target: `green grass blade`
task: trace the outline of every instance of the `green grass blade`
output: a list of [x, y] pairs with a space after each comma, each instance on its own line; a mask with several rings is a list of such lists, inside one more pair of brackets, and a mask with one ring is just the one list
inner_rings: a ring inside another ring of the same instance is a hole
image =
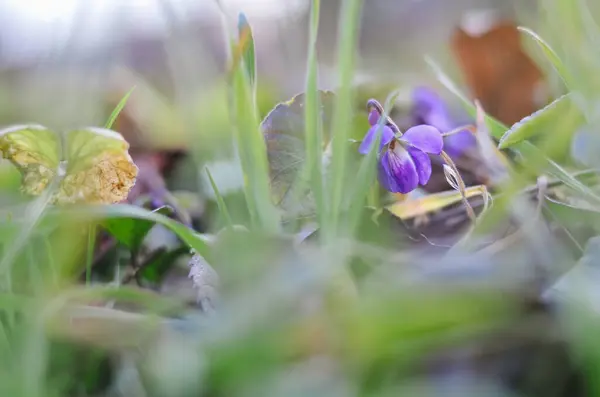
[[595, 112], [589, 101], [596, 101], [600, 90], [600, 81], [597, 77], [600, 66], [600, 58], [597, 50], [598, 38], [594, 31], [593, 16], [588, 14], [589, 10], [585, 2], [570, 0], [541, 0], [541, 6], [543, 10], [543, 22], [547, 27], [547, 36], [552, 39], [554, 48], [561, 58], [568, 74], [569, 90], [586, 100], [582, 104], [582, 109], [589, 115], [593, 117]]
[[269, 232], [275, 232], [280, 230], [279, 218], [276, 209], [271, 200], [266, 146], [260, 129], [260, 125], [246, 73], [238, 63], [234, 67], [232, 79], [232, 90], [234, 129], [237, 146], [244, 175], [244, 190], [253, 226]]
[[206, 168], [206, 172], [212, 187], [214, 193], [216, 198], [218, 207], [221, 214], [226, 223], [227, 227], [231, 229], [233, 227], [233, 223], [225, 202], [207, 166]]
[[321, 160], [323, 147], [323, 134], [320, 113], [320, 108], [318, 86], [318, 74], [316, 48], [318, 31], [320, 8], [320, 0], [312, 0], [311, 7], [310, 26], [306, 82], [304, 115], [305, 121], [305, 129], [306, 169], [305, 173], [311, 182], [310, 184], [315, 200], [317, 216], [321, 225], [325, 222], [324, 217], [326, 213], [325, 204], [325, 199], [323, 191], [323, 169]]
[[238, 37], [239, 42], [235, 43], [226, 36], [230, 51], [228, 77], [229, 86], [228, 97], [230, 103], [232, 122], [234, 129], [234, 136], [244, 176], [244, 193], [253, 228], [257, 228], [269, 232], [276, 232], [280, 230], [279, 215], [271, 200], [266, 146], [262, 135], [255, 98], [247, 70], [245, 68], [243, 59], [247, 52], [250, 41], [249, 32], [246, 28], [246, 34]]
[[328, 183], [331, 187], [329, 213], [331, 218], [326, 224], [328, 236], [338, 232], [339, 220], [342, 210], [342, 203], [343, 199], [347, 158], [348, 140], [352, 126], [353, 102], [353, 77], [356, 60], [356, 46], [358, 37], [362, 4], [362, 0], [349, 0], [344, 2], [339, 24], [338, 37], [339, 42], [338, 65], [340, 77], [332, 122], [332, 149], [331, 166]]
[[600, 66], [600, 55], [597, 50], [600, 46], [600, 28], [594, 18], [594, 11], [589, 6], [587, 0], [580, 0], [577, 2], [578, 6], [579, 14], [584, 31], [587, 37], [586, 47], [591, 50], [581, 52], [589, 54], [591, 66], [590, 64], [590, 72], [596, 74]]
[[[251, 27], [244, 13], [240, 13], [238, 20], [238, 33], [240, 42], [247, 40], [242, 56], [242, 64], [247, 74], [250, 86], [252, 87], [254, 100], [256, 97], [256, 70], [255, 47], [253, 35]], [[248, 38], [244, 38], [247, 34]]]
[[135, 88], [135, 86], [134, 86], [125, 94], [111, 113], [106, 123], [105, 124], [105, 128], [110, 129], [125, 106], [129, 98], [133, 92]]
[[[450, 78], [432, 58], [426, 57], [425, 59], [427, 63], [432, 70], [439, 82], [447, 89], [461, 100], [466, 110], [473, 118], [477, 118], [477, 111], [473, 103], [456, 85]], [[509, 128], [499, 121], [492, 117], [486, 114], [485, 117], [485, 121], [490, 130], [490, 134], [497, 139], [501, 138]]]
[[539, 35], [532, 30], [526, 27], [518, 27], [518, 30], [535, 41], [551, 64], [566, 86], [569, 87], [569, 83], [572, 81], [566, 68], [562, 61], [558, 55], [546, 41], [542, 39]]
[[[55, 312], [60, 311], [61, 301], [63, 305], [74, 307], [86, 307], [86, 304], [101, 301], [115, 301], [134, 304], [138, 306], [146, 313], [161, 314], [173, 313], [179, 311], [183, 308], [183, 303], [176, 298], [163, 296], [156, 294], [146, 289], [137, 288], [125, 285], [115, 288], [113, 286], [104, 284], [100, 284], [92, 286], [74, 286], [60, 291], [60, 295], [56, 298], [59, 306], [54, 308]], [[68, 304], [74, 301], [78, 302], [78, 305]]]
[[0, 281], [2, 289], [12, 290], [11, 268], [20, 251], [30, 239], [36, 227], [42, 220], [51, 200], [53, 194], [59, 187], [62, 177], [56, 176], [42, 193], [41, 195], [28, 204], [28, 208], [26, 220], [20, 230], [7, 241], [3, 242], [6, 248], [4, 253], [0, 261]]
[[61, 210], [53, 214], [60, 219], [71, 216], [75, 218], [90, 221], [102, 221], [113, 218], [130, 218], [147, 220], [164, 226], [169, 229], [174, 233], [184, 242], [198, 253], [203, 256], [207, 257], [209, 253], [209, 247], [207, 239], [196, 233], [191, 229], [176, 221], [157, 212], [152, 212], [137, 206], [125, 204], [120, 204], [116, 205], [82, 206], [70, 209]]
[[587, 0], [578, 0], [578, 7], [583, 27], [586, 33], [588, 38], [591, 42], [595, 49], [600, 47], [600, 28], [594, 19], [593, 12], [588, 5]]
[[97, 232], [97, 228], [96, 224], [90, 224], [88, 228], [87, 253], [86, 251], [86, 268], [85, 277], [87, 285], [91, 284], [92, 264], [93, 266], [94, 252], [95, 247]]
[[596, 206], [600, 206], [600, 197], [561, 166], [557, 163], [547, 158], [543, 152], [534, 145], [527, 141], [517, 145], [517, 148], [525, 160], [524, 163], [535, 169], [545, 172], [559, 180], [567, 187], [579, 194], [579, 196], [587, 200], [592, 204]]

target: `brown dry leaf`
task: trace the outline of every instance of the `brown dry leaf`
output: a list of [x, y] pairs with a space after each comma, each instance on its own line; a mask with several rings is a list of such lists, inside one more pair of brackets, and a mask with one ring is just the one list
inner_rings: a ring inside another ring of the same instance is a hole
[[115, 131], [99, 128], [86, 128], [70, 131], [64, 134], [58, 134], [40, 125], [19, 125], [0, 130], [0, 151], [3, 157], [12, 162], [22, 174], [22, 189], [25, 194], [39, 195], [55, 181], [57, 190], [51, 193], [51, 203], [62, 204], [82, 202], [92, 204], [111, 204], [125, 200], [136, 180], [138, 169], [128, 153], [129, 145], [121, 135]]
[[451, 44], [453, 52], [471, 92], [471, 96], [479, 100], [488, 113], [507, 125], [511, 125], [534, 112], [541, 106], [546, 98], [540, 98], [543, 86], [543, 77], [542, 73], [534, 62], [525, 52], [521, 43], [521, 36], [515, 25], [509, 21], [500, 21], [492, 26], [485, 33], [478, 35], [461, 28], [457, 28], [452, 38]]

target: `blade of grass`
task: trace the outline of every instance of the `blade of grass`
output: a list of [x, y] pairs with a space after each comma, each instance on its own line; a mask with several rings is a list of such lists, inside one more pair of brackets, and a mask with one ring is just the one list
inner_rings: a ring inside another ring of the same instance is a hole
[[43, 193], [29, 204], [26, 212], [27, 216], [23, 225], [17, 234], [4, 243], [7, 248], [0, 261], [0, 279], [4, 279], [2, 282], [2, 289], [10, 292], [12, 288], [11, 271], [11, 267], [18, 254], [30, 238], [36, 226], [38, 225], [45, 213], [52, 196], [58, 187], [63, 176], [57, 175]]
[[338, 64], [340, 79], [334, 109], [332, 124], [332, 153], [330, 178], [328, 182], [331, 187], [330, 204], [328, 211], [331, 217], [326, 224], [326, 232], [329, 237], [333, 237], [339, 230], [339, 219], [342, 212], [342, 204], [344, 189], [348, 145], [348, 140], [352, 126], [353, 94], [352, 83], [356, 60], [356, 47], [358, 35], [360, 28], [360, 19], [363, 2], [359, 0], [349, 0], [344, 2], [339, 22], [338, 37], [339, 43]]
[[[368, 154], [362, 158], [356, 177], [356, 184], [352, 190], [349, 208], [349, 221], [347, 226], [351, 234], [356, 228], [360, 218], [361, 213], [363, 209], [365, 201], [371, 190], [370, 188], [375, 178], [377, 166], [376, 165], [378, 149], [381, 141], [381, 134], [379, 133], [376, 137], [375, 141]], [[380, 123], [380, 132], [384, 124]], [[382, 117], [382, 122], [385, 120]]]
[[184, 242], [202, 256], [209, 257], [209, 251], [208, 238], [199, 234], [182, 224], [157, 212], [152, 212], [137, 206], [125, 204], [119, 204], [117, 205], [100, 205], [96, 206], [84, 205], [67, 209], [63, 209], [48, 213], [49, 221], [55, 221], [67, 217], [71, 217], [87, 221], [94, 221], [105, 220], [108, 218], [130, 218], [148, 220], [162, 225], [168, 228]]
[[518, 145], [519, 151], [523, 157], [529, 159], [533, 162], [541, 163], [547, 166], [547, 173], [563, 182], [563, 184], [579, 194], [593, 204], [600, 205], [600, 197], [578, 180], [571, 175], [570, 173], [557, 163], [551, 160], [546, 158], [544, 154], [534, 145], [533, 145], [528, 142]]
[[238, 43], [234, 45], [229, 75], [230, 81], [230, 97], [234, 128], [234, 135], [244, 177], [244, 192], [250, 215], [252, 227], [261, 229], [268, 232], [278, 232], [280, 228], [279, 217], [275, 207], [271, 201], [267, 154], [264, 139], [260, 129], [260, 122], [247, 72], [243, 66], [242, 57], [249, 43], [249, 35], [239, 37]]
[[175, 311], [179, 311], [184, 307], [184, 303], [176, 298], [163, 296], [152, 291], [126, 286], [125, 285], [120, 288], [114, 288], [113, 286], [104, 284], [105, 285], [87, 286], [75, 286], [66, 290], [61, 291], [49, 304], [47, 308], [48, 314], [57, 311], [66, 306], [87, 304], [99, 301], [109, 301], [113, 300], [124, 303], [129, 303], [134, 304], [149, 313], [155, 314], [172, 313]]
[[216, 198], [218, 207], [221, 214], [226, 223], [227, 228], [232, 229], [233, 223], [225, 202], [207, 166], [206, 168], [206, 172], [212, 187], [214, 193]]
[[[595, 75], [600, 67], [600, 57], [597, 50], [600, 46], [600, 28], [595, 20], [593, 10], [588, 5], [588, 0], [580, 0], [576, 2], [579, 16], [585, 34], [587, 39], [585, 45], [589, 50], [581, 50], [582, 53], [588, 54], [590, 63], [591, 63], [589, 70]], [[594, 98], [598, 98], [596, 94]], [[593, 91], [595, 92], [597, 95], [597, 91]]]
[[569, 85], [572, 80], [569, 75], [565, 66], [562, 61], [558, 55], [546, 41], [542, 39], [539, 35], [529, 28], [521, 26], [517, 28], [518, 30], [534, 40], [540, 48], [566, 86], [569, 87]]
[[105, 128], [110, 129], [112, 128], [112, 126], [116, 120], [120, 113], [126, 105], [129, 98], [133, 92], [135, 88], [135, 86], [134, 86], [124, 95], [115, 108], [114, 108], [105, 124]]
[[593, 11], [589, 8], [587, 0], [578, 0], [578, 7], [580, 16], [584, 30], [595, 49], [596, 48], [600, 47], [600, 28], [594, 19], [593, 15]]
[[308, 176], [315, 200], [317, 216], [320, 225], [324, 225], [326, 212], [325, 199], [323, 192], [323, 171], [321, 158], [323, 143], [323, 134], [320, 113], [320, 108], [318, 88], [318, 74], [316, 49], [320, 11], [320, 0], [312, 0], [311, 7], [309, 40], [304, 114], [305, 122], [306, 175]]
[[253, 104], [246, 74], [238, 64], [233, 76], [233, 107], [235, 127], [234, 131], [244, 176], [244, 190], [253, 226], [271, 232], [277, 232], [280, 228], [277, 212], [271, 200], [267, 158], [265, 142], [260, 129], [256, 110]]
[[[328, 190], [327, 195], [328, 202], [326, 206], [326, 221], [321, 225], [323, 232], [322, 238], [324, 242], [333, 242], [341, 230], [339, 222], [344, 208], [342, 207], [346, 180], [345, 176], [346, 170], [348, 144], [352, 125], [353, 101], [353, 89], [352, 85], [356, 59], [356, 49], [362, 6], [362, 0], [349, 0], [344, 2], [340, 18], [338, 32], [338, 54], [337, 58], [339, 77], [338, 87], [335, 100], [331, 128], [332, 141], [327, 144], [326, 155], [331, 150], [330, 164], [326, 174]], [[336, 306], [349, 307], [356, 303], [358, 293], [353, 277], [346, 266], [347, 251], [338, 249], [336, 244], [328, 244], [327, 249], [329, 260], [328, 264], [334, 269], [328, 296], [332, 300], [326, 299]]]
[[89, 285], [91, 284], [91, 279], [92, 267], [94, 256], [95, 246], [97, 233], [97, 228], [95, 224], [90, 224], [88, 228], [87, 252], [86, 255], [86, 272], [85, 274], [86, 284]]
[[[590, 35], [593, 28], [589, 22], [589, 15], [583, 2], [571, 0], [541, 0], [541, 6], [543, 10], [544, 23], [549, 27], [547, 35], [552, 35], [552, 39], [555, 49], [560, 56], [568, 73], [570, 90], [582, 99], [582, 110], [589, 116], [595, 117], [594, 107], [589, 105], [597, 100], [600, 89], [600, 81], [597, 77], [597, 72], [600, 67], [600, 57], [598, 57], [595, 35]], [[554, 28], [560, 25], [560, 31]]]
[[256, 101], [256, 70], [255, 47], [253, 35], [251, 27], [244, 13], [240, 13], [238, 20], [238, 30], [240, 38], [246, 35], [248, 36], [247, 41], [248, 41], [243, 52], [242, 59], [243, 66], [248, 76], [249, 83], [253, 91], [253, 100]]
[[223, 37], [224, 37], [227, 44], [225, 47], [226, 55], [228, 61], [231, 61], [233, 57], [232, 51], [234, 47], [232, 44], [233, 42], [231, 38], [230, 30], [228, 25], [228, 21], [226, 9], [224, 5], [221, 0], [213, 0], [219, 11]]
[[[439, 82], [454, 95], [461, 100], [467, 111], [474, 120], [477, 116], [477, 111], [473, 103], [456, 85], [449, 76], [447, 76], [440, 66], [430, 57], [426, 55], [425, 61], [432, 70]], [[485, 117], [485, 121], [489, 128], [491, 136], [499, 140], [509, 128], [494, 118], [486, 114]]]

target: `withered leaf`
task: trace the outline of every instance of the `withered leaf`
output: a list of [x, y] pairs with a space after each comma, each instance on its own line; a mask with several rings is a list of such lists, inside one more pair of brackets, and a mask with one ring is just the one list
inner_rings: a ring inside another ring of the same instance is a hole
[[92, 204], [107, 204], [116, 203], [124, 200], [135, 183], [138, 169], [128, 153], [129, 145], [119, 133], [111, 130], [91, 127], [74, 130], [61, 134], [55, 132], [43, 126], [34, 124], [12, 126], [0, 131], [0, 151], [3, 157], [12, 162], [22, 174], [22, 191], [27, 194], [38, 195], [48, 188], [53, 180], [57, 182], [57, 187], [51, 196], [50, 203], [61, 204], [82, 202]]
[[[314, 212], [313, 204], [308, 190], [299, 196], [293, 195], [294, 187], [298, 180], [305, 161], [305, 146], [304, 137], [305, 133], [304, 110], [305, 93], [301, 93], [290, 100], [276, 105], [267, 115], [260, 125], [266, 141], [271, 183], [271, 191], [275, 203], [288, 214], [305, 215]], [[323, 129], [323, 149], [325, 149], [331, 138], [331, 118], [333, 113], [334, 93], [330, 91], [319, 91], [321, 117]]]
[[457, 60], [467, 84], [471, 92], [471, 96], [480, 101], [486, 111], [500, 121], [506, 124], [513, 124], [532, 113], [545, 104], [546, 97], [538, 98], [543, 92], [543, 75], [537, 66], [522, 47], [521, 36], [516, 26], [510, 21], [500, 21], [480, 36], [473, 36], [461, 28], [456, 29], [451, 40], [452, 51]]

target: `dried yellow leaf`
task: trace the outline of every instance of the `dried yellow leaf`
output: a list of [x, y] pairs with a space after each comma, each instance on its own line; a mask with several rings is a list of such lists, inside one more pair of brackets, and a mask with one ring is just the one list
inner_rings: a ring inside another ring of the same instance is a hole
[[100, 128], [83, 128], [60, 135], [40, 125], [22, 125], [10, 127], [0, 131], [0, 151], [3, 157], [9, 160], [18, 168], [22, 175], [22, 191], [27, 194], [38, 195], [48, 188], [52, 181], [56, 181], [56, 191], [52, 193], [51, 202], [58, 204], [77, 203], [81, 202], [93, 204], [113, 204], [124, 200], [135, 183], [138, 170], [128, 152], [129, 145], [120, 134], [114, 131]]
[[[426, 215], [442, 209], [446, 207], [460, 202], [462, 199], [461, 193], [453, 190], [428, 195], [413, 199], [406, 199], [395, 203], [385, 208], [395, 216], [404, 220]], [[486, 197], [487, 191], [484, 186], [478, 185], [466, 189], [465, 194], [468, 199], [479, 195]]]

